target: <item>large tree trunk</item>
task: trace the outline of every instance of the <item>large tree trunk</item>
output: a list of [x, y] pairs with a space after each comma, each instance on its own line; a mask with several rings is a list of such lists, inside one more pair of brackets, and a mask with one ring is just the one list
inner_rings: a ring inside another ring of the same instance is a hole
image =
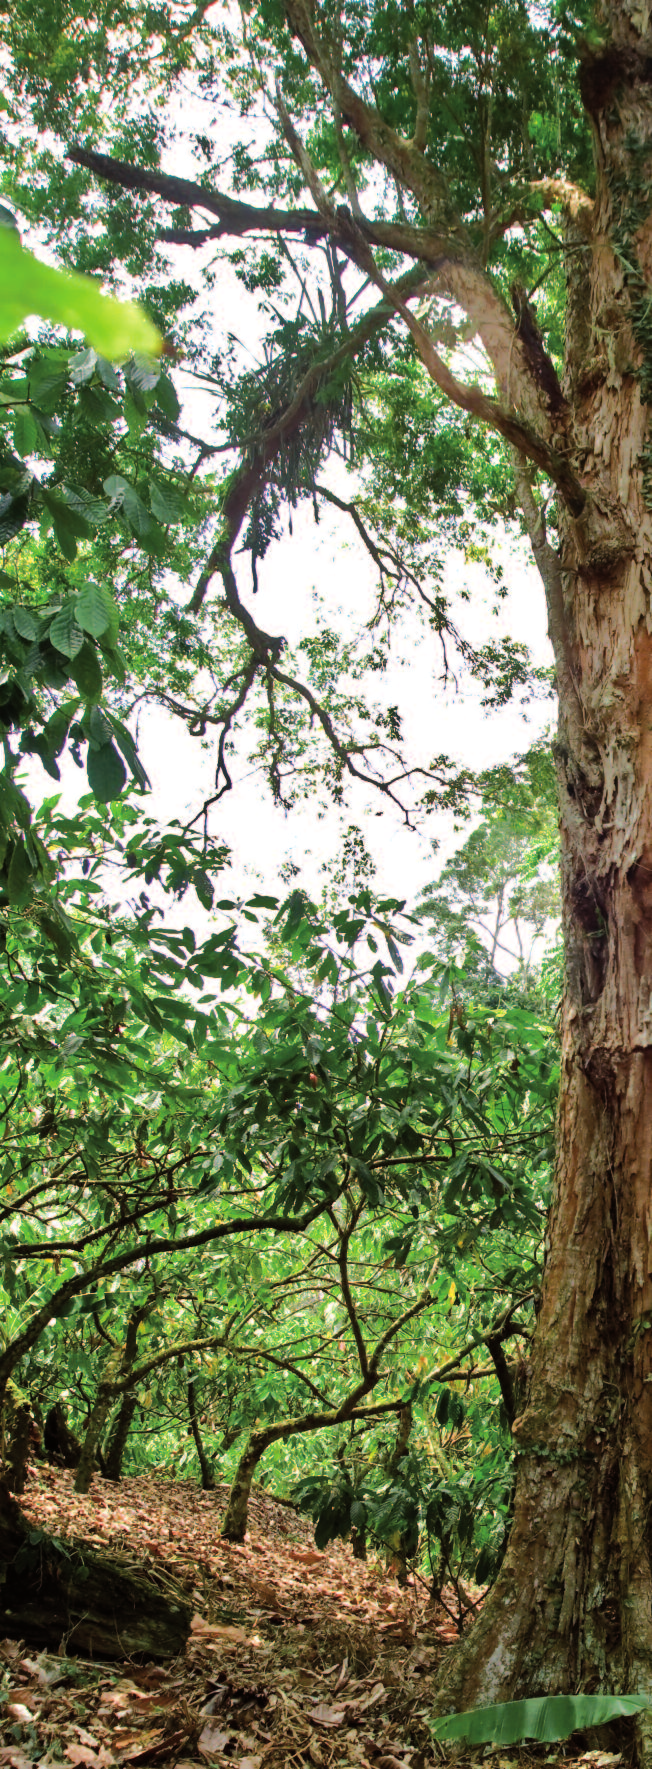
[[190, 1612], [182, 1596], [163, 1595], [151, 1578], [131, 1571], [116, 1559], [85, 1547], [64, 1547], [43, 1535], [34, 1540], [36, 1532], [28, 1528], [17, 1503], [0, 1482], [0, 1560], [4, 1563], [6, 1575], [0, 1587], [0, 1627], [5, 1635], [23, 1640], [29, 1645], [58, 1651], [63, 1639], [68, 1653], [82, 1653], [98, 1659], [171, 1658], [182, 1650], [189, 1634]]
[[[476, 1624], [444, 1668], [438, 1710], [463, 1709], [528, 1694], [597, 1689], [652, 1692], [652, 862], [652, 524], [645, 478], [649, 431], [652, 327], [649, 287], [652, 260], [652, 39], [639, 40], [623, 5], [611, 9], [615, 43], [583, 71], [583, 96], [596, 124], [597, 194], [595, 208], [574, 216], [564, 429], [590, 496], [581, 519], [562, 518], [561, 560], [543, 559], [559, 662], [560, 720], [558, 754], [566, 973], [557, 1167], [549, 1225], [542, 1303], [534, 1340], [528, 1401], [513, 1427], [518, 1453], [513, 1525], [504, 1566]], [[652, 1764], [652, 1724], [646, 1719], [638, 1729], [638, 1760]], [[532, 523], [533, 550], [544, 550]]]

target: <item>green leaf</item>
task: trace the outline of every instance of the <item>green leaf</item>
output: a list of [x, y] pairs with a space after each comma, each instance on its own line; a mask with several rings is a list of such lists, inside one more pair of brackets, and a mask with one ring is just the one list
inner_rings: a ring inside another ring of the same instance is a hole
[[44, 264], [23, 248], [17, 233], [7, 228], [2, 234], [0, 258], [0, 339], [7, 340], [17, 332], [29, 316], [38, 315], [70, 330], [81, 330], [101, 353], [111, 359], [123, 357], [132, 349], [158, 353], [161, 338], [152, 323], [141, 309], [104, 295], [91, 279]]
[[16, 630], [20, 636], [32, 643], [38, 636], [38, 624], [31, 610], [22, 606], [17, 606], [12, 609], [13, 620]]
[[110, 714], [110, 723], [114, 737], [128, 765], [133, 777], [144, 792], [152, 787], [149, 778], [140, 760], [134, 740], [127, 728], [115, 715]]
[[39, 433], [37, 424], [32, 414], [26, 406], [15, 411], [13, 422], [13, 435], [16, 448], [21, 455], [27, 456], [36, 451], [38, 445]]
[[143, 992], [132, 989], [130, 993], [134, 1008], [139, 1018], [159, 1033], [164, 1030], [164, 1022], [158, 1009], [151, 999]]
[[106, 633], [110, 633], [112, 643], [117, 635], [119, 620], [117, 606], [110, 592], [102, 586], [90, 582], [77, 598], [75, 606], [76, 617], [80, 627], [94, 638], [99, 638]]
[[164, 373], [160, 373], [156, 385], [156, 402], [165, 416], [174, 423], [180, 415], [180, 404], [173, 384], [169, 376]]
[[96, 748], [89, 744], [87, 755], [87, 773], [89, 784], [96, 798], [104, 804], [119, 797], [126, 782], [126, 771], [122, 760], [112, 741], [111, 742]]
[[164, 551], [167, 543], [165, 533], [154, 520], [134, 488], [121, 475], [111, 475], [104, 482], [104, 489], [111, 498], [120, 505], [134, 534], [146, 551], [156, 555]]
[[38, 407], [47, 412], [54, 412], [68, 382], [69, 372], [69, 361], [66, 353], [64, 360], [58, 356], [41, 356], [34, 359], [28, 369], [30, 397]]
[[69, 601], [55, 616], [49, 628], [49, 638], [56, 649], [70, 659], [75, 658], [84, 644], [84, 635], [77, 622], [75, 604]]
[[82, 386], [93, 378], [97, 362], [97, 354], [94, 349], [88, 348], [72, 357], [70, 364], [70, 374], [74, 385]]
[[81, 695], [87, 700], [96, 701], [100, 699], [103, 687], [102, 673], [96, 649], [86, 640], [78, 654], [71, 660], [70, 674], [78, 687]]
[[213, 907], [214, 893], [211, 881], [206, 873], [201, 869], [197, 869], [193, 872], [192, 879], [199, 902], [205, 909], [209, 910]]
[[34, 882], [34, 873], [28, 857], [24, 839], [19, 836], [14, 843], [7, 879], [7, 891], [10, 904], [15, 907], [24, 907], [31, 899]]
[[31, 497], [29, 492], [20, 494], [16, 496], [9, 492], [0, 496], [0, 546], [4, 546], [20, 532], [28, 519], [30, 512]]
[[150, 499], [152, 511], [159, 521], [167, 525], [177, 523], [193, 516], [193, 511], [188, 501], [174, 485], [159, 486], [155, 481], [150, 481]]
[[569, 1736], [573, 1731], [602, 1724], [617, 1717], [630, 1716], [648, 1707], [652, 1698], [644, 1695], [562, 1695], [551, 1697], [542, 1697], [489, 1706], [447, 1716], [429, 1724], [434, 1737], [441, 1741], [465, 1738], [472, 1744], [495, 1742], [504, 1745], [510, 1745], [526, 1738], [533, 1738], [543, 1742], [556, 1742]]
[[116, 371], [104, 355], [98, 353], [97, 360], [97, 370], [99, 377], [105, 388], [114, 391], [118, 391], [120, 387], [120, 378]]
[[152, 359], [151, 355], [138, 352], [132, 356], [126, 366], [125, 373], [130, 384], [143, 393], [152, 391], [158, 384], [161, 372], [157, 361]]
[[92, 539], [93, 530], [87, 519], [64, 498], [53, 494], [46, 485], [41, 485], [40, 489], [43, 502], [51, 515], [57, 531], [61, 529], [80, 539]]

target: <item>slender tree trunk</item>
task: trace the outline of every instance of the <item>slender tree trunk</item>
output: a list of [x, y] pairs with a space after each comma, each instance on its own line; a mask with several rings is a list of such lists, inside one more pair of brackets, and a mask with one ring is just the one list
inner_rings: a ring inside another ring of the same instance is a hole
[[93, 1406], [88, 1421], [74, 1483], [75, 1492], [84, 1494], [89, 1491], [96, 1462], [98, 1448], [107, 1419], [116, 1398], [116, 1385], [124, 1367], [124, 1354], [122, 1346], [112, 1351], [106, 1361]]
[[2, 1471], [2, 1482], [11, 1493], [23, 1493], [25, 1487], [27, 1465], [30, 1449], [34, 1439], [35, 1426], [29, 1401], [21, 1401], [14, 1409], [6, 1449], [6, 1455]]
[[[75, 1482], [75, 1492], [85, 1493], [89, 1490], [96, 1461], [100, 1459], [105, 1474], [107, 1465], [100, 1456], [99, 1447], [103, 1430], [116, 1398], [116, 1384], [125, 1380], [132, 1369], [136, 1358], [139, 1326], [151, 1310], [152, 1302], [151, 1297], [133, 1312], [128, 1321], [124, 1344], [111, 1352], [105, 1364], [94, 1404], [88, 1422]], [[113, 1464], [117, 1471], [108, 1477], [118, 1481], [123, 1453], [136, 1405], [136, 1395], [129, 1390], [123, 1392], [119, 1414], [111, 1438], [111, 1444], [116, 1443]]]
[[86, 1494], [89, 1490], [97, 1460], [102, 1434], [114, 1400], [113, 1383], [103, 1382], [99, 1385], [97, 1396], [88, 1421], [74, 1483], [75, 1493]]
[[360, 1561], [366, 1561], [367, 1557], [367, 1537], [365, 1528], [359, 1529], [355, 1526], [352, 1526], [350, 1536], [353, 1558]]
[[[408, 1403], [399, 1409], [395, 1442], [387, 1463], [387, 1471], [392, 1477], [397, 1473], [402, 1459], [406, 1452], [413, 1425], [413, 1412], [412, 1405]], [[410, 1544], [404, 1532], [400, 1532], [397, 1540], [391, 1548], [389, 1563], [390, 1568], [394, 1573], [400, 1586], [407, 1585], [407, 1562], [410, 1550]]]
[[109, 1435], [105, 1460], [104, 1474], [106, 1479], [116, 1483], [120, 1481], [124, 1453], [137, 1404], [137, 1395], [135, 1391], [128, 1391], [124, 1396]]
[[274, 1440], [282, 1435], [281, 1431], [272, 1429], [266, 1432], [252, 1433], [238, 1465], [232, 1483], [220, 1534], [226, 1540], [234, 1542], [243, 1542], [247, 1528], [248, 1507], [253, 1479], [256, 1469], [266, 1450]]
[[193, 1379], [189, 1379], [187, 1386], [187, 1393], [190, 1424], [200, 1466], [202, 1479], [202, 1490], [214, 1490], [215, 1480], [213, 1468], [206, 1455], [201, 1435], [197, 1413], [195, 1383]]
[[[585, 515], [575, 522], [561, 513], [562, 553], [554, 554], [523, 493], [535, 554], [548, 581], [550, 628], [557, 652], [560, 719], [556, 757], [559, 776], [566, 976], [557, 1159], [541, 1307], [533, 1345], [527, 1404], [512, 1426], [518, 1453], [513, 1525], [505, 1560], [480, 1618], [445, 1666], [437, 1705], [440, 1712], [538, 1693], [597, 1689], [652, 1692], [652, 742], [652, 523], [648, 460], [652, 371], [652, 91], [647, 14], [623, 3], [609, 8], [615, 42], [584, 68], [582, 93], [596, 125], [597, 203], [573, 221], [564, 422], [589, 493]], [[638, 1762], [652, 1764], [652, 1719], [638, 1726]]]

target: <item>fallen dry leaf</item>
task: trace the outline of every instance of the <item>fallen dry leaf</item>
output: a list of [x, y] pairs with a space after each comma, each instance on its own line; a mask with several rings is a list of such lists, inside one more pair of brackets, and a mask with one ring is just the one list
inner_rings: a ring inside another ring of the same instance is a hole
[[224, 1731], [208, 1723], [203, 1729], [198, 1741], [198, 1750], [208, 1757], [224, 1750], [229, 1742], [231, 1736], [230, 1732]]
[[338, 1727], [343, 1723], [346, 1717], [346, 1708], [342, 1706], [336, 1707], [321, 1703], [308, 1713], [308, 1717], [311, 1722], [328, 1727]]
[[107, 1753], [102, 1746], [93, 1749], [87, 1745], [70, 1743], [65, 1748], [64, 1754], [67, 1760], [75, 1766], [83, 1766], [83, 1769], [97, 1769], [98, 1765], [112, 1764], [115, 1760], [113, 1756]]
[[247, 1635], [244, 1629], [236, 1626], [208, 1623], [198, 1616], [194, 1616], [191, 1623], [191, 1632], [203, 1640], [222, 1640], [243, 1643], [247, 1640]]

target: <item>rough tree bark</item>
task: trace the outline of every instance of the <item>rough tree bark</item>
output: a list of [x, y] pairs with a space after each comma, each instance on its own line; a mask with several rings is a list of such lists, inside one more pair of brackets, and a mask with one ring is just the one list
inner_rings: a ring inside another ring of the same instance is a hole
[[[528, 1400], [513, 1427], [518, 1453], [513, 1527], [505, 1562], [480, 1618], [447, 1664], [438, 1709], [465, 1708], [526, 1694], [597, 1688], [652, 1692], [652, 1190], [652, 502], [649, 473], [652, 336], [652, 39], [646, 14], [628, 1], [608, 8], [613, 40], [583, 69], [583, 100], [595, 126], [597, 198], [568, 216], [570, 283], [564, 401], [558, 412], [559, 445], [571, 453], [588, 494], [586, 510], [577, 520], [562, 510], [562, 547], [555, 555], [521, 480], [523, 507], [548, 593], [551, 637], [556, 642], [560, 704], [556, 759], [559, 780], [566, 976], [557, 1162], [540, 1314], [533, 1345]], [[646, 1719], [638, 1729], [638, 1761], [652, 1763], [652, 1724]]]

